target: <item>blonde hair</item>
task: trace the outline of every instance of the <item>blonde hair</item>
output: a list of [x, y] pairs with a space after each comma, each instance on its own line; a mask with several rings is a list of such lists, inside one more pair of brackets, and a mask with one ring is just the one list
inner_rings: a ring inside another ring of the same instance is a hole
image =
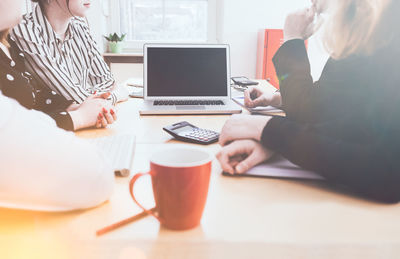
[[396, 15], [400, 15], [395, 12], [386, 12], [391, 3], [399, 0], [336, 0], [330, 1], [329, 0], [328, 13], [328, 18], [325, 24], [325, 30], [323, 38], [323, 43], [326, 49], [334, 59], [342, 59], [354, 54], [370, 55], [378, 48], [387, 43], [390, 39], [389, 35], [384, 34], [389, 33], [389, 29], [393, 30], [395, 25], [391, 23]]

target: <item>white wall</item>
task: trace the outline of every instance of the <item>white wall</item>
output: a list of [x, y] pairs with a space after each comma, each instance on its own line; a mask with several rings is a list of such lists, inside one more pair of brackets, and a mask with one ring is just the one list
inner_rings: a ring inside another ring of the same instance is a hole
[[91, 2], [93, 4], [92, 5], [87, 17], [89, 22], [89, 25], [93, 35], [95, 36], [96, 40], [100, 47], [100, 50], [103, 52], [105, 48], [104, 44], [103, 35], [107, 35], [107, 29], [108, 27], [106, 17], [104, 14], [103, 6], [102, 5], [104, 0], [96, 0]]
[[[310, 6], [310, 0], [283, 0], [279, 1], [273, 0], [223, 0], [223, 5], [220, 19], [221, 25], [219, 39], [220, 42], [230, 44], [231, 49], [232, 71], [233, 76], [245, 75], [253, 79], [256, 74], [256, 70], [258, 31], [265, 28], [274, 29], [282, 29], [284, 24], [285, 18], [287, 14], [298, 9]], [[319, 76], [324, 62], [319, 61], [323, 52], [322, 50], [311, 38], [310, 43], [310, 54], [313, 59], [312, 61], [314, 78]]]
[[[283, 28], [285, 18], [288, 13], [298, 9], [310, 6], [311, 0], [283, 0], [279, 1], [273, 0], [218, 0], [217, 9], [217, 36], [218, 42], [229, 44], [231, 48], [232, 76], [244, 75], [255, 79], [256, 71], [257, 40], [259, 30], [266, 28]], [[100, 44], [102, 49], [104, 49], [104, 42], [101, 36], [108, 32], [106, 18], [103, 14], [102, 3], [105, 0], [92, 1], [93, 7], [88, 16], [92, 31], [96, 35], [96, 39]], [[318, 79], [326, 59], [326, 54], [323, 49], [314, 39], [310, 39], [309, 44], [309, 51], [310, 61], [312, 65], [312, 72], [314, 79]], [[113, 67], [112, 70], [116, 77], [121, 77], [124, 81], [129, 75], [125, 74], [117, 75], [123, 66], [128, 66], [130, 65], [119, 65]], [[129, 66], [134, 74], [140, 74], [137, 70], [137, 66]]]
[[[109, 26], [106, 15], [108, 15], [106, 7], [102, 4], [108, 5], [108, 1], [104, 0], [96, 0], [92, 2], [92, 7], [87, 16], [89, 23], [91, 31], [100, 47], [100, 51], [103, 52], [107, 49], [106, 41], [104, 39], [103, 35], [107, 35], [109, 32]], [[139, 64], [111, 64], [111, 70], [114, 76], [117, 80], [116, 84], [122, 83], [126, 80], [132, 77], [142, 77], [143, 73], [143, 65]], [[115, 1], [117, 0], [110, 0]]]

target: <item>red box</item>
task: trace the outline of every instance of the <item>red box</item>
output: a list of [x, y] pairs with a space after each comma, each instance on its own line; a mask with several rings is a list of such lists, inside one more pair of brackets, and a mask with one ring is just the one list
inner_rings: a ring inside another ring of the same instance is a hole
[[[257, 61], [256, 72], [256, 79], [265, 79], [271, 84], [279, 90], [279, 80], [276, 74], [276, 70], [272, 61], [273, 57], [284, 42], [284, 35], [282, 29], [264, 29], [259, 32], [258, 37]], [[306, 49], [308, 46], [308, 41], [305, 41]]]
[[265, 79], [275, 87], [279, 90], [279, 81], [276, 75], [275, 67], [274, 66], [272, 60], [273, 57], [277, 51], [283, 43], [283, 30], [279, 29], [266, 29], [260, 31], [258, 35], [257, 65], [257, 70], [256, 75], [257, 79]]

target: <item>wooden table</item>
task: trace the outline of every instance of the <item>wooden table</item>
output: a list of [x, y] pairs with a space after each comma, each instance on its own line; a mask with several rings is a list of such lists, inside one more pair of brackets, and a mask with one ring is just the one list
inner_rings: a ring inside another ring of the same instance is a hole
[[[345, 192], [322, 183], [269, 179], [239, 178], [222, 177], [219, 164], [214, 161], [209, 194], [201, 226], [192, 230], [181, 232], [171, 231], [160, 227], [159, 223], [152, 217], [145, 218], [101, 237], [96, 237], [95, 230], [140, 212], [129, 196], [128, 189], [129, 178], [116, 178], [116, 188], [114, 194], [109, 201], [93, 209], [63, 213], [47, 213], [0, 209], [0, 258], [115, 258], [119, 259], [138, 258], [217, 258], [379, 258], [400, 258], [400, 206], [380, 204], [349, 195]], [[152, 116], [140, 117], [137, 110], [141, 99], [132, 99], [127, 102], [119, 104], [119, 120], [107, 129], [82, 131], [76, 134], [81, 137], [97, 137], [134, 131], [137, 136], [137, 145], [133, 168], [134, 173], [148, 170], [149, 157], [153, 151], [165, 145], [178, 144], [162, 131], [162, 126], [182, 120], [186, 120], [199, 126], [217, 130], [221, 129], [228, 116]], [[137, 183], [137, 197], [150, 207], [154, 204], [149, 177], [145, 178]], [[203, 147], [215, 153], [221, 148], [216, 144]]]

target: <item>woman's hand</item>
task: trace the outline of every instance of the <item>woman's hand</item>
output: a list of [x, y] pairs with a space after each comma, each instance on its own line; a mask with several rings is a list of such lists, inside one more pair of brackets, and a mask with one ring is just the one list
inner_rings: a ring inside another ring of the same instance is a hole
[[[110, 102], [108, 102], [108, 109], [105, 107], [102, 108], [102, 113], [99, 113], [98, 117], [97, 118], [96, 127], [99, 128], [103, 127], [103, 128], [107, 127], [108, 124], [112, 124], [117, 118], [116, 112], [115, 111], [115, 107], [110, 104]], [[110, 97], [111, 93], [109, 92], [104, 93], [100, 94], [94, 97], [98, 98], [102, 98], [102, 99], [106, 100]]]
[[89, 97], [81, 104], [80, 104], [78, 109], [69, 112], [73, 121], [74, 126], [74, 130], [95, 126], [98, 128], [102, 127], [106, 127], [108, 124], [112, 124], [117, 118], [116, 116], [115, 107], [111, 105], [109, 101], [105, 100], [109, 97], [109, 94], [103, 94], [99, 95], [93, 95]]
[[244, 103], [247, 107], [252, 108], [254, 108], [260, 106], [268, 106], [270, 105], [276, 107], [281, 107], [282, 103], [282, 100], [280, 92], [274, 92], [268, 91], [258, 86], [249, 87], [244, 93]]
[[272, 117], [268, 116], [242, 115], [233, 115], [224, 125], [219, 138], [219, 143], [222, 147], [226, 145], [233, 141], [244, 139], [252, 139], [260, 142], [262, 132], [264, 128], [268, 122]]
[[252, 140], [238, 140], [222, 148], [222, 150], [217, 154], [217, 158], [219, 161], [224, 172], [232, 174], [242, 174], [246, 172], [253, 167], [269, 159], [273, 156], [273, 152], [264, 148], [259, 142]]
[[98, 118], [97, 116], [96, 128], [103, 128], [108, 127], [106, 126], [115, 122], [117, 118], [115, 109], [116, 108], [112, 107], [108, 109], [103, 107], [102, 109], [102, 113], [99, 113]]
[[296, 39], [300, 39], [305, 40], [314, 34], [315, 30], [313, 22], [314, 22], [314, 18], [316, 13], [314, 6], [313, 8], [309, 8], [305, 9], [289, 14], [286, 19], [284, 29], [284, 40], [285, 42], [289, 40]]

